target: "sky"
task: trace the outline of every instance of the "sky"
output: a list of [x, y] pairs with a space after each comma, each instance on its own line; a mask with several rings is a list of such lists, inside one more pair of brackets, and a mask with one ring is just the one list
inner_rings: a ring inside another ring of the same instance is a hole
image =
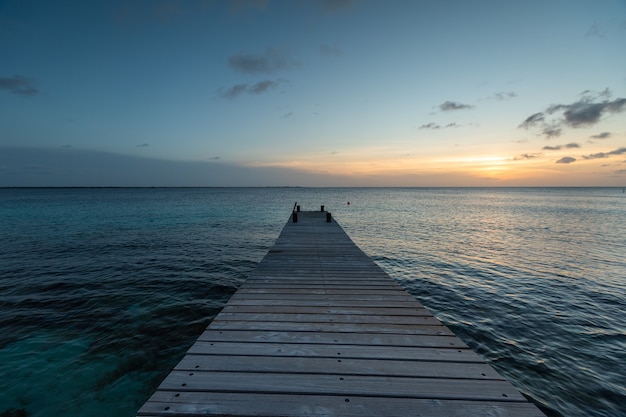
[[577, 186], [626, 186], [626, 0], [428, 1], [306, 0], [111, 0], [95, 1], [0, 0], [0, 186]]

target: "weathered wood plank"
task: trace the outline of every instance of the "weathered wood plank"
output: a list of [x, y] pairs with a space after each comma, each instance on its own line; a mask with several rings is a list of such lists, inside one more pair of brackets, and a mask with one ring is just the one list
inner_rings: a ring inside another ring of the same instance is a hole
[[145, 405], [138, 415], [145, 417], [191, 415], [236, 416], [240, 417], [253, 415], [260, 416], [302, 417], [323, 416], [363, 417], [374, 416], [462, 417], [475, 416], [520, 417], [546, 417], [531, 404], [523, 402], [502, 403], [498, 402], [396, 398], [391, 399], [394, 407], [390, 408], [390, 399], [377, 397], [318, 395], [312, 396], [248, 393], [179, 392], [167, 391], [156, 391], [152, 401]]
[[222, 320], [218, 315], [211, 324], [212, 329], [219, 330], [225, 329], [234, 330], [256, 330], [279, 331], [315, 331], [328, 332], [351, 333], [374, 333], [407, 334], [420, 335], [424, 334], [435, 335], [454, 335], [447, 327], [440, 325], [410, 325], [355, 323], [318, 323], [296, 322], [267, 322]]
[[397, 398], [414, 398], [498, 401], [502, 402], [513, 401], [525, 401], [525, 398], [506, 381], [427, 378], [409, 378], [386, 376], [364, 376], [348, 375], [344, 376], [276, 373], [228, 372], [193, 372], [173, 370], [163, 382], [160, 389], [181, 392], [197, 391], [265, 393], [333, 395], [348, 396], [352, 395]]
[[202, 372], [210, 372], [214, 371], [227, 372], [279, 373], [345, 375], [382, 376], [467, 379], [480, 380], [504, 380], [490, 366], [483, 362], [439, 362], [396, 360], [367, 359], [290, 356], [212, 355], [193, 355], [189, 354], [174, 368], [179, 371]]
[[485, 363], [482, 359], [470, 349], [420, 348], [397, 346], [330, 345], [323, 345], [292, 343], [272, 343], [212, 342], [198, 341], [189, 349], [188, 354], [201, 355], [234, 355], [243, 356], [247, 355], [264, 356], [295, 356], [341, 358], [364, 359], [388, 359], [414, 361], [434, 361], [462, 363]]
[[[360, 301], [363, 306], [367, 304], [362, 302], [378, 301], [383, 301], [390, 305], [403, 301], [412, 301], [411, 297], [408, 293], [404, 294], [399, 293], [394, 295], [372, 294], [323, 294], [289, 293], [288, 298], [293, 301], [300, 300], [309, 300], [313, 301], [318, 300], [323, 300], [331, 302], [340, 301]], [[267, 294], [251, 293], [243, 291], [241, 292], [237, 292], [231, 297], [235, 299], [256, 299], [260, 300], [267, 299], [272, 300], [279, 299], [276, 294], [271, 293]]]
[[229, 304], [222, 309], [222, 313], [269, 313], [280, 314], [284, 313], [289, 314], [324, 314], [347, 315], [374, 315], [391, 317], [400, 316], [408, 316], [413, 317], [432, 316], [425, 308], [403, 308], [399, 307], [395, 308], [375, 307], [338, 307], [316, 306], [301, 306], [297, 305], [293, 306], [277, 305], [241, 305]]
[[393, 300], [394, 301], [384, 300], [357, 300], [343, 299], [329, 301], [323, 298], [309, 299], [284, 299], [273, 300], [270, 298], [250, 298], [236, 297], [236, 292], [231, 298], [227, 305], [273, 305], [294, 306], [298, 305], [311, 307], [315, 306], [338, 307], [361, 307], [365, 306], [394, 309], [395, 308], [423, 308], [423, 306], [413, 299]]
[[442, 325], [439, 321], [432, 316], [427, 315], [417, 316], [400, 316], [362, 315], [338, 314], [328, 313], [324, 314], [292, 312], [290, 313], [284, 313], [232, 312], [229, 310], [220, 314], [214, 321], [246, 321], [275, 322], [318, 323], [336, 323], [347, 324], [351, 323], [366, 324], [418, 325]]
[[209, 328], [199, 337], [197, 341], [216, 342], [265, 343], [310, 344], [335, 345], [403, 347], [412, 352], [415, 348], [428, 347], [469, 349], [466, 344], [454, 335], [407, 335], [372, 333], [342, 333], [320, 332], [309, 332], [299, 331], [295, 332], [254, 330], [217, 330]]

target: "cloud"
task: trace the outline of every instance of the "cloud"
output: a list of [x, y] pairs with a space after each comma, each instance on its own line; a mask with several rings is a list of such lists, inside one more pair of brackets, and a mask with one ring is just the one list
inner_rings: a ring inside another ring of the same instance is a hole
[[583, 128], [592, 126], [600, 122], [603, 116], [609, 115], [622, 112], [626, 109], [626, 98], [618, 98], [614, 100], [609, 100], [612, 94], [608, 88], [603, 91], [598, 93], [594, 93], [588, 90], [584, 91], [578, 101], [570, 104], [557, 104], [549, 106], [544, 112], [534, 113], [523, 121], [518, 127], [527, 129], [535, 127], [541, 129], [541, 134], [549, 138], [561, 135], [563, 127], [578, 128]]
[[218, 157], [202, 161], [184, 161], [166, 160], [75, 149], [10, 148], [0, 147], [0, 187], [27, 187], [32, 186], [53, 187], [74, 186], [78, 187], [137, 186], [162, 186], [166, 187], [187, 186], [309, 186], [320, 185], [327, 186], [335, 184], [341, 176], [326, 175], [279, 167], [251, 167], [225, 162], [216, 162]]
[[248, 84], [238, 84], [226, 89], [220, 89], [219, 92], [220, 96], [226, 98], [235, 98], [241, 94], [247, 91], [248, 87]]
[[419, 129], [430, 129], [437, 130], [435, 129], [453, 128], [462, 127], [462, 125], [460, 125], [454, 122], [448, 124], [444, 126], [442, 126], [436, 123], [432, 122], [430, 122], [430, 123], [422, 125]]
[[447, 101], [439, 105], [440, 110], [443, 111], [451, 111], [469, 109], [473, 108], [473, 106], [467, 104], [463, 104], [458, 102]]
[[626, 147], [622, 147], [615, 150], [608, 152], [602, 152], [583, 156], [583, 159], [589, 160], [594, 159], [598, 159], [607, 158], [614, 155], [619, 155], [626, 154]]
[[545, 117], [543, 112], [539, 112], [530, 116], [523, 121], [518, 127], [527, 129], [543, 123], [545, 122]]
[[549, 138], [558, 137], [562, 134], [562, 129], [555, 126], [547, 126], [543, 129], [542, 134], [545, 135], [549, 140]]
[[144, 144], [140, 144], [136, 145], [136, 147], [141, 148], [145, 148], [151, 146], [147, 143], [142, 143]]
[[276, 87], [279, 84], [275, 81], [267, 80], [263, 81], [261, 81], [248, 87], [248, 91], [252, 94], [260, 94], [265, 92]]
[[233, 99], [245, 93], [247, 94], [258, 95], [267, 92], [276, 88], [282, 83], [288, 82], [282, 79], [277, 81], [268, 80], [260, 81], [256, 83], [252, 84], [247, 83], [237, 84], [231, 87], [226, 89], [222, 89], [218, 90], [218, 93], [221, 97], [226, 98]]
[[586, 31], [585, 37], [599, 37], [603, 39], [604, 35], [600, 29], [599, 25], [595, 21], [587, 32]]
[[617, 113], [622, 111], [626, 106], [626, 98], [619, 98], [612, 101], [605, 100], [605, 101], [596, 103], [584, 100], [568, 105], [555, 105], [551, 106], [546, 110], [550, 114], [562, 111], [564, 116], [563, 123], [573, 128], [586, 127], [591, 126], [599, 122], [602, 115], [609, 113]]
[[285, 114], [280, 117], [282, 119], [287, 119], [292, 117], [293, 116], [293, 112], [289, 112]]
[[556, 163], [564, 164], [568, 164], [572, 163], [576, 161], [576, 158], [570, 157], [564, 157], [556, 161]]
[[580, 145], [577, 143], [569, 143], [565, 145], [547, 146], [545, 146], [541, 149], [546, 150], [551, 150], [549, 151], [555, 150], [559, 150], [563, 148], [570, 149], [576, 148], [580, 148]]
[[344, 53], [342, 49], [336, 44], [338, 43], [335, 43], [331, 45], [323, 44], [320, 45], [320, 54], [326, 57], [341, 57]]
[[285, 49], [267, 48], [262, 54], [246, 54], [242, 53], [233, 55], [229, 58], [228, 62], [231, 68], [246, 74], [270, 74], [281, 70], [290, 69], [298, 66], [298, 64]]
[[491, 98], [502, 101], [505, 100], [511, 99], [517, 97], [517, 94], [513, 92], [509, 91], [510, 92], [498, 92], [494, 94]]
[[13, 77], [3, 78], [5, 77], [0, 77], [0, 90], [4, 90], [10, 93], [18, 95], [27, 96], [34, 95], [40, 92], [36, 87], [34, 80], [29, 78], [18, 75], [14, 75]]
[[540, 157], [544, 155], [540, 153], [527, 153], [514, 157], [514, 159], [515, 161], [520, 160], [527, 160], [540, 158]]
[[601, 133], [594, 135], [590, 136], [590, 138], [599, 139], [606, 139], [612, 136], [610, 132], [601, 132]]

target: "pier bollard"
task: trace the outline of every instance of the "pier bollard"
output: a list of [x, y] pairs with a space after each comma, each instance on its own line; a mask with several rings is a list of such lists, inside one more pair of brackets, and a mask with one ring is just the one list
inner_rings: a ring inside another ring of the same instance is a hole
[[292, 219], [293, 223], [297, 223], [298, 221], [298, 216], [297, 212], [293, 211], [295, 212], [292, 212]]
[[325, 209], [324, 205], [321, 205], [321, 210], [319, 211], [324, 212], [324, 207]]
[[297, 205], [296, 208], [297, 212], [300, 212], [301, 211], [300, 206], [301, 205]]
[[330, 222], [332, 221], [331, 214], [330, 212], [326, 212], [326, 222]]

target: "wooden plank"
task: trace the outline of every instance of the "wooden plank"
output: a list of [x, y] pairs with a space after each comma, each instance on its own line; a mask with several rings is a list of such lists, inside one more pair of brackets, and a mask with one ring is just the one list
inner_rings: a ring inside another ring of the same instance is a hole
[[424, 308], [404, 308], [398, 307], [394, 308], [382, 307], [369, 307], [365, 306], [353, 307], [304, 306], [265, 305], [239, 305], [229, 304], [222, 309], [223, 314], [232, 312], [241, 313], [274, 313], [278, 314], [285, 313], [316, 314], [362, 315], [373, 315], [393, 317], [394, 316], [431, 316], [430, 312]]
[[[293, 301], [300, 300], [309, 300], [313, 301], [318, 300], [331, 302], [340, 301], [360, 301], [363, 306], [367, 304], [362, 302], [378, 301], [385, 301], [389, 306], [397, 302], [406, 301], [410, 302], [412, 299], [408, 293], [404, 294], [385, 295], [381, 294], [313, 294], [299, 293], [297, 294], [289, 294], [288, 298]], [[276, 294], [272, 293], [267, 294], [249, 293], [244, 291], [240, 292], [238, 291], [231, 297], [235, 299], [256, 299], [261, 300], [265, 299], [274, 300], [279, 299]]]
[[212, 329], [219, 330], [225, 329], [234, 330], [256, 330], [279, 331], [313, 331], [328, 332], [351, 333], [378, 333], [401, 334], [409, 334], [420, 335], [424, 334], [437, 335], [452, 335], [453, 333], [446, 327], [442, 325], [399, 325], [393, 324], [327, 323], [287, 322], [266, 322], [244, 321], [234, 321], [222, 320], [218, 315], [211, 324]]
[[278, 299], [274, 300], [270, 298], [255, 298], [239, 297], [236, 292], [228, 302], [227, 306], [244, 305], [261, 305], [294, 306], [298, 305], [308, 307], [320, 306], [333, 307], [361, 307], [365, 306], [394, 309], [395, 308], [423, 308], [423, 306], [413, 299], [393, 300], [394, 301], [384, 300], [366, 300], [366, 303], [362, 300], [346, 299], [336, 299], [331, 301], [323, 298], [309, 299]]
[[432, 325], [434, 326], [442, 324], [434, 317], [429, 315], [415, 316], [397, 316], [367, 315], [363, 314], [359, 315], [341, 314], [325, 313], [327, 314], [311, 313], [304, 313], [292, 311], [291, 313], [281, 312], [272, 313], [264, 312], [232, 312], [228, 311], [224, 311], [214, 320], [233, 321], [249, 321], [272, 322], [321, 323], [335, 323], [382, 324], [405, 325]]
[[[546, 417], [531, 404], [524, 402], [511, 402], [507, 403], [476, 401], [442, 400], [399, 398], [392, 399], [394, 414], [390, 414], [390, 399], [377, 397], [319, 395], [313, 396], [249, 393], [180, 392], [166, 391], [157, 391], [152, 400], [140, 410], [139, 416], [147, 417], [189, 415], [206, 416], [271, 416], [294, 417], [327, 416], [359, 417], [380, 416], [460, 417], [477, 416], [520, 417]], [[253, 415], [249, 410], [255, 410]]]
[[301, 374], [237, 372], [193, 372], [173, 370], [163, 382], [161, 386], [163, 390], [183, 392], [195, 391], [265, 393], [291, 393], [303, 395], [375, 396], [393, 398], [406, 398], [476, 400], [505, 402], [510, 401], [525, 401], [525, 398], [506, 381], [492, 380], [478, 380], [427, 378], [410, 378], [387, 376], [364, 376], [348, 375], [344, 376]]
[[292, 343], [272, 343], [212, 342], [198, 341], [188, 350], [188, 354], [201, 355], [232, 355], [243, 356], [247, 355], [262, 356], [279, 356], [283, 357], [292, 356], [318, 357], [364, 359], [388, 359], [414, 361], [433, 361], [463, 363], [485, 363], [482, 359], [470, 349], [420, 348], [397, 346], [330, 345], [323, 345]]
[[466, 344], [454, 335], [407, 335], [372, 333], [342, 333], [320, 332], [309, 332], [299, 331], [295, 332], [254, 330], [216, 330], [209, 328], [199, 337], [197, 341], [214, 342], [266, 343], [307, 344], [338, 345], [369, 346], [403, 347], [409, 350], [422, 347], [457, 348], [469, 349]]
[[279, 373], [345, 375], [384, 376], [431, 378], [444, 378], [482, 380], [504, 380], [490, 366], [483, 362], [436, 362], [420, 361], [367, 359], [290, 356], [212, 355], [190, 355], [185, 356], [175, 369], [180, 371], [201, 372], [210, 372], [214, 371], [225, 372]]

